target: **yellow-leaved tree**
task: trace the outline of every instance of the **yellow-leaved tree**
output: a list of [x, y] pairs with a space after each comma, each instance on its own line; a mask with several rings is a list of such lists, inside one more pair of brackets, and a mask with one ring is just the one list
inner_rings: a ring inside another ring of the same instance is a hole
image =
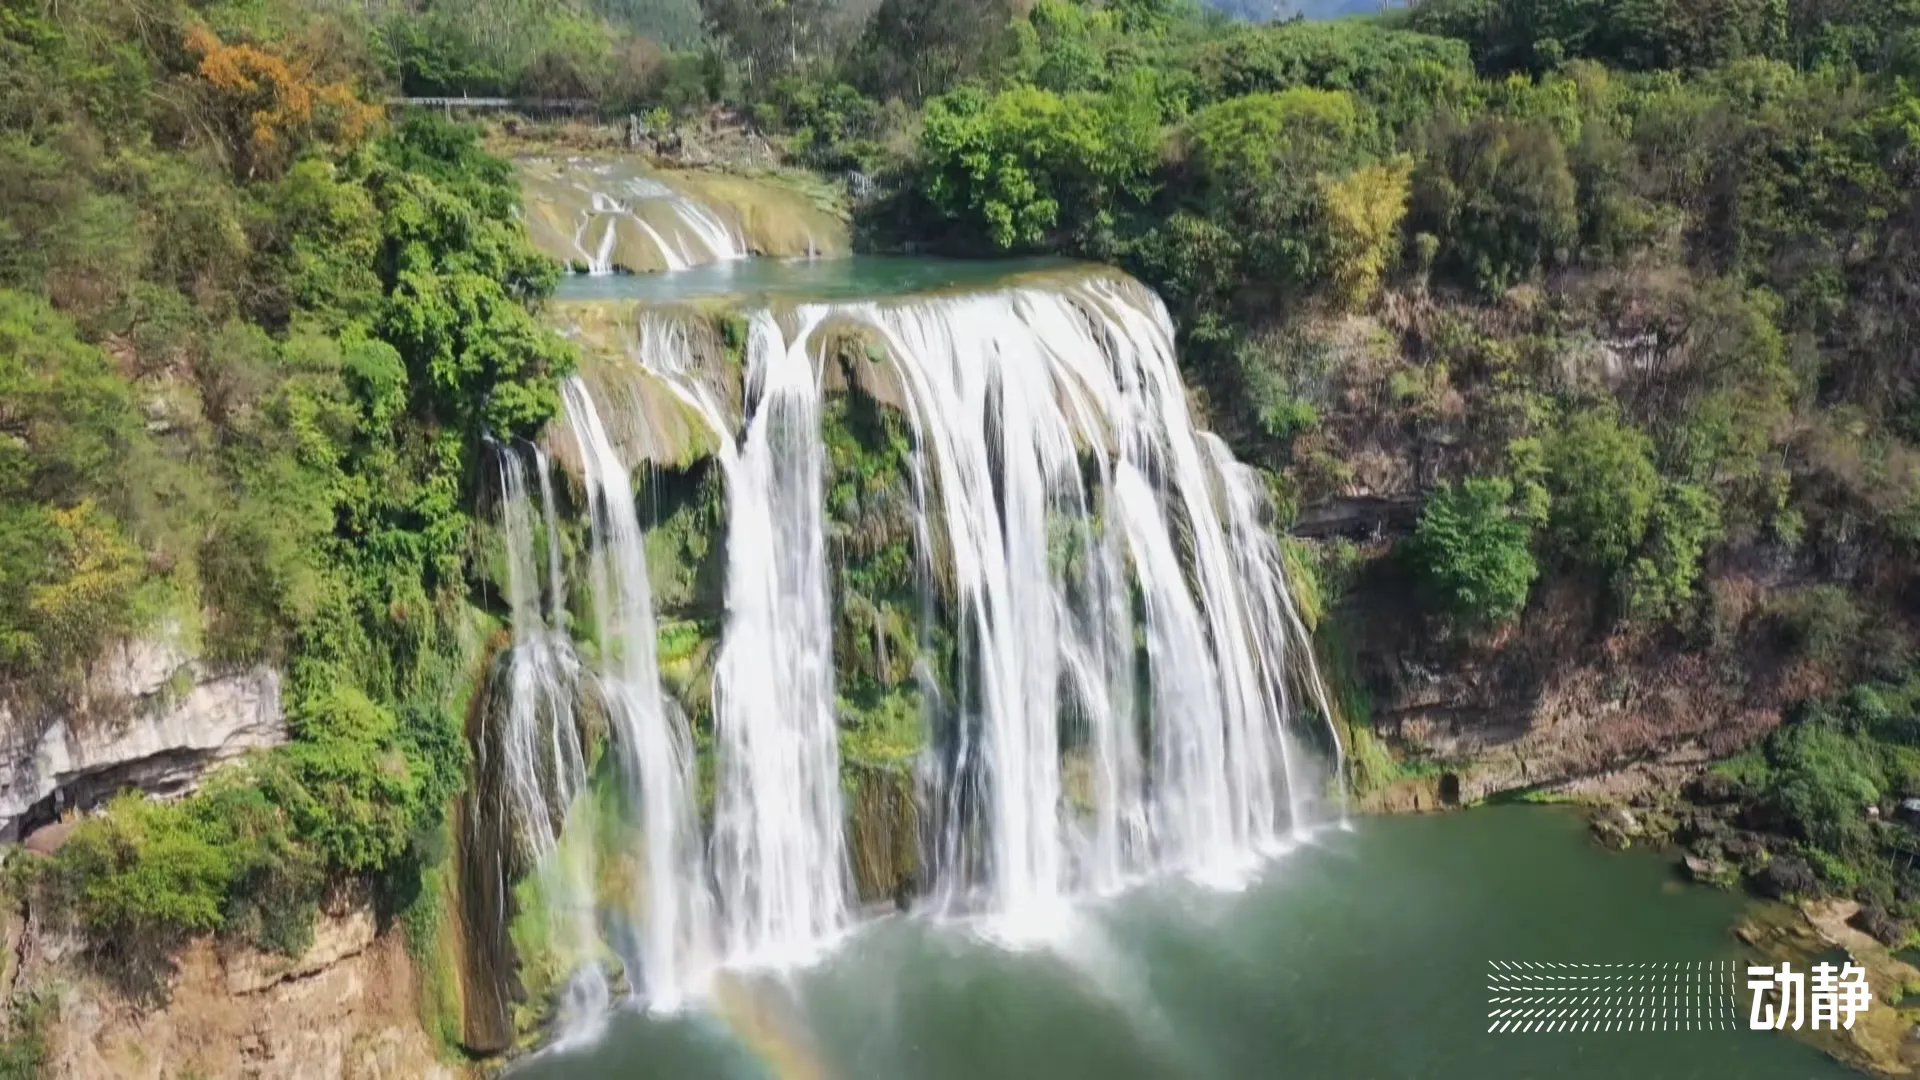
[[34, 640], [31, 659], [71, 663], [85, 660], [101, 642], [132, 630], [135, 614], [135, 594], [146, 576], [142, 551], [125, 537], [117, 523], [86, 499], [68, 508], [48, 508], [47, 515], [56, 549], [46, 579], [28, 587], [28, 607]]
[[236, 175], [248, 178], [277, 175], [304, 145], [316, 140], [353, 145], [372, 133], [381, 116], [378, 107], [361, 99], [347, 78], [330, 79], [316, 71], [314, 63], [298, 55], [284, 56], [270, 49], [246, 43], [227, 43], [206, 26], [195, 26], [186, 34], [186, 48], [200, 60], [194, 74], [211, 123], [218, 129], [233, 159]]
[[1383, 274], [1397, 247], [1398, 230], [1407, 208], [1413, 160], [1402, 155], [1389, 160], [1365, 165], [1342, 177], [1323, 175], [1319, 178], [1319, 206], [1325, 232], [1331, 292], [1336, 302], [1349, 310], [1363, 306], [1376, 294]]

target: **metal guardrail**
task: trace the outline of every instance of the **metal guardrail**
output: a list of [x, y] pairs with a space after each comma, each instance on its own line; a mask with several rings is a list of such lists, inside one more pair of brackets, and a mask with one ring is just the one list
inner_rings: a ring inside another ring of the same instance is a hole
[[513, 109], [533, 111], [578, 111], [599, 108], [599, 103], [585, 99], [533, 99], [454, 97], [389, 97], [384, 104], [390, 107], [415, 107], [455, 109]]

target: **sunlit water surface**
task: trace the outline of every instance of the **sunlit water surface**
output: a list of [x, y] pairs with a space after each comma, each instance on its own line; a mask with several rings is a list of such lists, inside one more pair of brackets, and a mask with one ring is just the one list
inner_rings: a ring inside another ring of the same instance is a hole
[[1613, 854], [1590, 845], [1579, 816], [1547, 808], [1507, 807], [1439, 817], [1361, 820], [1350, 832], [1331, 831], [1275, 862], [1243, 890], [1219, 891], [1168, 882], [1074, 909], [1042, 947], [1009, 948], [986, 926], [898, 916], [866, 925], [818, 966], [777, 979], [761, 974], [724, 979], [709, 1006], [665, 1017], [622, 1013], [601, 1043], [585, 1051], [538, 1056], [514, 1072], [520, 1080], [839, 1080], [1243, 1080], [1249, 1078], [1460, 1080], [1545, 1077], [1603, 1080], [1812, 1080], [1855, 1075], [1788, 1037], [1742, 1031], [1489, 1035], [1487, 981], [1490, 961], [1664, 962], [1744, 959], [1729, 931], [1742, 902], [1734, 896], [1679, 883], [1669, 862], [1649, 853]]

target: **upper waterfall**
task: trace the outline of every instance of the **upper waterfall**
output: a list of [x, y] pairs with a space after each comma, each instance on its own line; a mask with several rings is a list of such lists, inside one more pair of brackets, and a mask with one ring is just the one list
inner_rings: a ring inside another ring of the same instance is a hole
[[755, 254], [783, 257], [819, 257], [843, 254], [847, 247], [845, 224], [786, 186], [727, 175], [652, 169], [626, 157], [561, 159], [530, 159], [519, 162], [530, 238], [544, 253], [584, 273], [674, 271], [739, 260]]

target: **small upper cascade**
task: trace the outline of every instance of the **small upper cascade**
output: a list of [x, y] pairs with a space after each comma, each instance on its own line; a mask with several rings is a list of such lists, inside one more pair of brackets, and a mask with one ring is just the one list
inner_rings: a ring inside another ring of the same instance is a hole
[[739, 260], [755, 254], [797, 258], [839, 253], [846, 249], [846, 226], [796, 192], [768, 182], [723, 174], [654, 169], [629, 156], [598, 159], [531, 159], [520, 162], [529, 236], [544, 253], [590, 275], [674, 271]]
[[615, 452], [585, 384], [575, 376], [563, 384], [563, 402], [583, 466], [593, 544], [589, 572], [599, 643], [599, 683], [613, 729], [612, 750], [617, 754], [630, 803], [639, 818], [642, 863], [632, 892], [644, 901], [635, 916], [639, 927], [639, 964], [646, 1000], [657, 1009], [676, 1008], [710, 952], [711, 909], [694, 800], [692, 743], [683, 718], [662, 696], [658, 671], [656, 629], [642, 533], [629, 474]]
[[572, 244], [590, 274], [609, 274], [615, 271], [614, 257], [622, 229], [636, 230], [652, 247], [664, 269], [675, 272], [706, 263], [730, 261], [748, 256], [743, 237], [711, 208], [651, 177], [630, 176], [618, 179], [609, 178], [610, 191], [581, 186], [587, 202], [577, 212]]

